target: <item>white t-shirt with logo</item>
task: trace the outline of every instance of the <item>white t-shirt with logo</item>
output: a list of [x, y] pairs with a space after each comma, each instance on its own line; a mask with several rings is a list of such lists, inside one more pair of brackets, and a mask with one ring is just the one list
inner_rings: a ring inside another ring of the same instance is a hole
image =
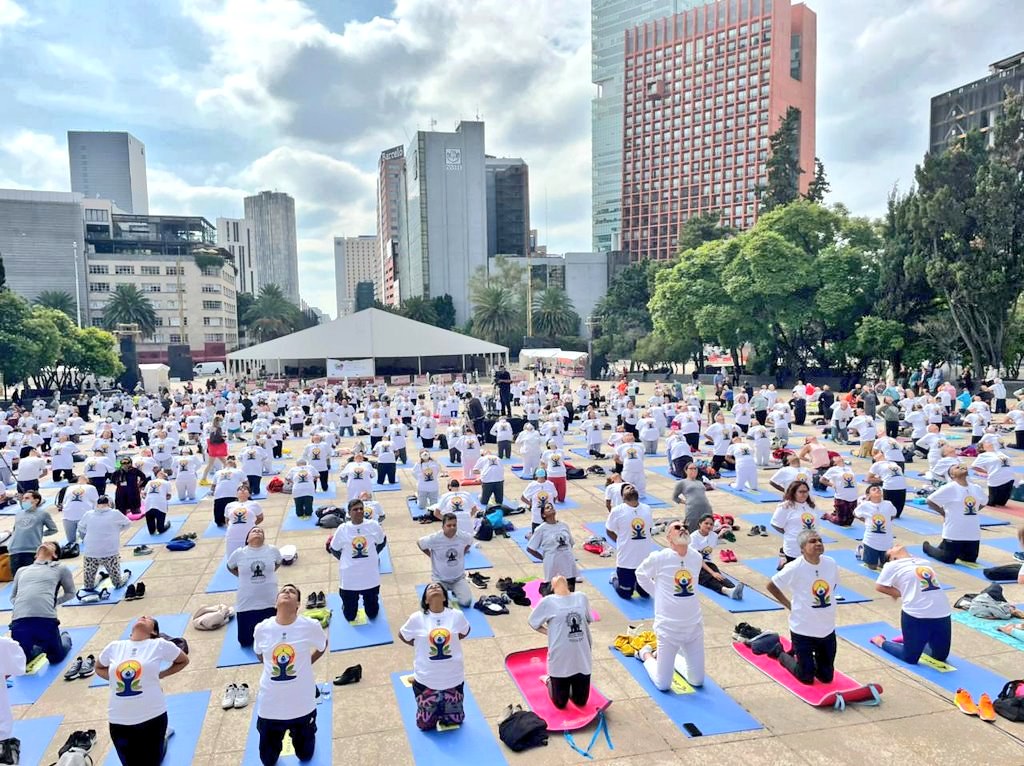
[[784, 466], [775, 472], [770, 479], [770, 483], [780, 486], [785, 491], [793, 481], [805, 481], [810, 487], [811, 476], [810, 471], [802, 467]]
[[855, 474], [849, 466], [834, 466], [826, 471], [823, 476], [829, 481], [834, 493], [835, 498], [841, 500], [851, 502], [857, 500], [857, 487]]
[[981, 529], [978, 515], [986, 500], [987, 492], [973, 482], [963, 486], [951, 480], [927, 497], [929, 501], [941, 507], [945, 513], [942, 528], [942, 538], [953, 541], [976, 541], [981, 539]]
[[877, 551], [886, 551], [893, 546], [894, 538], [893, 521], [897, 514], [895, 506], [889, 501], [883, 500], [877, 504], [870, 501], [865, 500], [854, 509], [854, 516], [863, 520], [865, 527], [862, 540], [863, 544]]
[[941, 584], [930, 562], [922, 558], [911, 557], [893, 560], [885, 564], [877, 580], [878, 585], [894, 587], [900, 591], [902, 596], [902, 611], [911, 616], [923, 619], [928, 619], [948, 617], [951, 613], [949, 601], [941, 589]]
[[653, 521], [649, 506], [641, 502], [635, 508], [625, 503], [613, 507], [606, 520], [606, 530], [616, 534], [616, 566], [628, 569], [636, 569], [639, 565], [656, 547], [650, 537], [650, 531]]
[[180, 655], [180, 649], [170, 641], [160, 638], [153, 638], [140, 641], [122, 640], [111, 642], [101, 652], [98, 658], [99, 663], [109, 668], [108, 719], [110, 723], [125, 725], [139, 724], [162, 715], [167, 710], [164, 694], [160, 684], [159, 673], [165, 664], [172, 663]]
[[65, 521], [80, 521], [86, 512], [95, 508], [98, 497], [98, 491], [92, 484], [73, 484], [68, 487], [64, 496], [62, 515]]
[[683, 557], [669, 547], [649, 554], [636, 569], [637, 580], [654, 598], [655, 614], [654, 631], [686, 630], [702, 623], [703, 618], [701, 606], [697, 593], [698, 580], [703, 561], [701, 554], [691, 545]]
[[226, 550], [231, 551], [243, 545], [250, 530], [255, 526], [257, 517], [262, 512], [259, 504], [253, 501], [240, 502], [236, 501], [226, 505], [225, 516], [227, 524], [226, 537]]
[[462, 611], [446, 608], [440, 613], [418, 611], [411, 615], [399, 630], [403, 638], [414, 642], [415, 653], [413, 674], [416, 681], [431, 690], [444, 690], [453, 688], [464, 682], [465, 676], [460, 636], [468, 633], [470, 626]]
[[527, 546], [532, 549], [541, 553], [543, 562], [544, 580], [549, 583], [555, 576], [577, 577], [577, 566], [573, 550], [573, 539], [568, 525], [561, 521], [557, 521], [553, 524], [543, 522], [533, 533], [530, 537]]
[[421, 550], [429, 551], [431, 560], [432, 579], [439, 582], [453, 582], [465, 576], [465, 550], [473, 543], [473, 537], [466, 533], [458, 531], [450, 538], [446, 536], [442, 530], [437, 532], [420, 538], [418, 544]]
[[288, 720], [311, 714], [316, 706], [314, 677], [312, 669], [312, 655], [314, 651], [324, 651], [327, 647], [327, 635], [318, 621], [299, 615], [292, 624], [280, 625], [275, 616], [259, 623], [254, 630], [254, 651], [263, 658], [263, 670], [259, 684], [258, 717], [275, 720]]
[[555, 486], [551, 481], [532, 481], [523, 492], [523, 496], [530, 502], [532, 523], [539, 524], [543, 522], [542, 513], [543, 507], [549, 502], [554, 503], [556, 499], [556, 490]]
[[544, 597], [530, 615], [529, 622], [534, 629], [547, 625], [548, 647], [547, 674], [558, 679], [580, 674], [592, 674], [592, 640], [589, 627], [592, 618], [588, 600], [585, 594], [576, 592], [565, 595], [552, 594]]
[[705, 536], [699, 530], [691, 533], [691, 537], [690, 548], [698, 551], [704, 561], [713, 561], [713, 550], [717, 546], [719, 541], [718, 534], [712, 530]]
[[[26, 659], [24, 653], [19, 644], [8, 636], [1, 636], [0, 641], [0, 677], [24, 675], [26, 667]], [[1, 683], [0, 688], [0, 740], [7, 739], [13, 735], [14, 721], [9, 701], [6, 683]]]
[[268, 544], [258, 547], [244, 546], [236, 549], [227, 557], [226, 566], [238, 570], [238, 587], [235, 606], [238, 612], [250, 611], [275, 607], [278, 589], [276, 571], [276, 566], [283, 562], [278, 547]]
[[999, 451], [979, 453], [971, 465], [975, 468], [981, 468], [987, 472], [986, 481], [988, 487], [999, 487], [1014, 479], [1014, 471], [1009, 456]]
[[349, 521], [338, 527], [333, 536], [330, 545], [331, 549], [340, 552], [340, 587], [345, 590], [364, 590], [380, 586], [379, 557], [376, 546], [384, 542], [385, 536], [383, 530], [377, 522], [364, 520], [359, 526]]
[[809, 563], [802, 555], [790, 562], [771, 578], [773, 583], [784, 592], [788, 592], [792, 607], [789, 618], [790, 631], [799, 635], [819, 638], [828, 636], [835, 631], [836, 617], [835, 591], [838, 584], [838, 569], [833, 559], [824, 554], [817, 565]]
[[794, 558], [801, 556], [798, 540], [799, 533], [803, 531], [816, 529], [816, 522], [817, 518], [813, 509], [807, 503], [787, 503], [783, 502], [778, 505], [772, 515], [770, 522], [771, 526], [783, 529], [783, 543], [782, 548], [785, 555]]

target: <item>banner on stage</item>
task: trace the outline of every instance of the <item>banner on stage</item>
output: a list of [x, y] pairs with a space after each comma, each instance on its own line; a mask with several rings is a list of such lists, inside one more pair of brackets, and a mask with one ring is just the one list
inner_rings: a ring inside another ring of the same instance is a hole
[[343, 360], [327, 358], [326, 362], [327, 372], [327, 378], [359, 378], [366, 377], [370, 378], [374, 377], [375, 367], [373, 358]]

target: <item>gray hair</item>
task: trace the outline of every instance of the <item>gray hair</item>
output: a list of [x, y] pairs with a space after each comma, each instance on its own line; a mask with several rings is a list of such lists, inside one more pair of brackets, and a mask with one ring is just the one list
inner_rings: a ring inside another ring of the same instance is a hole
[[805, 529], [800, 532], [797, 539], [798, 545], [801, 550], [803, 550], [804, 546], [813, 538], [821, 539], [821, 533], [815, 529]]

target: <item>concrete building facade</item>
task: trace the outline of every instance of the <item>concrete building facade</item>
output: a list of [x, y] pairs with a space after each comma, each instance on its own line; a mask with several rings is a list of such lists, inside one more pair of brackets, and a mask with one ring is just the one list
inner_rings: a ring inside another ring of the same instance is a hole
[[407, 166], [406, 173], [408, 219], [398, 258], [398, 277], [401, 299], [417, 296], [432, 297], [451, 294], [459, 323], [465, 322], [470, 315], [471, 307], [469, 280], [476, 270], [487, 264], [487, 225], [484, 138], [484, 123], [462, 121], [453, 132], [419, 131], [406, 149]]
[[381, 287], [376, 298], [386, 305], [398, 305], [400, 298], [400, 275], [397, 268], [402, 244], [402, 229], [407, 218], [406, 207], [406, 163], [404, 146], [396, 146], [381, 153], [378, 164], [377, 199], [377, 242], [380, 279], [375, 281]]
[[252, 223], [252, 249], [255, 279], [253, 292], [257, 294], [264, 285], [276, 284], [288, 300], [298, 306], [300, 301], [299, 288], [296, 223], [294, 198], [283, 192], [264, 191], [244, 199], [244, 218]]
[[254, 294], [258, 292], [257, 288], [256, 265], [253, 247], [253, 226], [251, 220], [217, 217], [216, 222], [217, 242], [218, 246], [227, 249], [235, 258], [237, 274], [236, 287], [239, 292]]
[[110, 200], [127, 213], [149, 214], [145, 145], [128, 132], [67, 131], [71, 185], [72, 192], [79, 193], [84, 197]]
[[529, 171], [526, 162], [519, 158], [501, 158], [487, 157], [485, 161], [487, 202], [488, 258], [500, 254], [526, 254], [530, 248], [530, 218]]
[[815, 136], [816, 16], [808, 7], [785, 0], [720, 0], [700, 7], [633, 27], [625, 33], [624, 104], [621, 213], [622, 247], [635, 260], [649, 258], [665, 259], [675, 256], [679, 230], [690, 216], [711, 212], [720, 213], [724, 222], [743, 230], [753, 225], [758, 213], [757, 189], [765, 183], [770, 134], [776, 131], [790, 106], [799, 111], [800, 192], [805, 192], [814, 174]]
[[334, 237], [334, 246], [337, 314], [339, 318], [353, 313], [356, 309], [356, 290], [361, 282], [374, 284], [374, 298], [380, 301], [383, 292], [379, 262], [378, 239], [377, 235], [363, 235], [355, 237]]
[[30, 301], [44, 291], [59, 291], [76, 297], [83, 324], [88, 324], [88, 305], [84, 263], [86, 251], [83, 224], [82, 195], [75, 193], [0, 189], [0, 256], [3, 260], [8, 288]]

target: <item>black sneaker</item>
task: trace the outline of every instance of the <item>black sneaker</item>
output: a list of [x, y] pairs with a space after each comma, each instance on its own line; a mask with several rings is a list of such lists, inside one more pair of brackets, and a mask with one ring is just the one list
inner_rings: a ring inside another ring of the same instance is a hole
[[137, 589], [135, 584], [128, 584], [124, 598], [127, 601], [137, 600]]
[[737, 641], [750, 641], [760, 635], [763, 631], [745, 622], [741, 622], [735, 626], [733, 633], [733, 639]]
[[12, 737], [0, 743], [0, 763], [16, 765], [20, 763], [20, 739]]
[[326, 597], [324, 592], [322, 590], [316, 594], [316, 608], [321, 609], [326, 608]]
[[312, 610], [317, 608], [317, 600], [318, 600], [316, 592], [312, 592], [308, 595], [305, 607], [308, 610]]

